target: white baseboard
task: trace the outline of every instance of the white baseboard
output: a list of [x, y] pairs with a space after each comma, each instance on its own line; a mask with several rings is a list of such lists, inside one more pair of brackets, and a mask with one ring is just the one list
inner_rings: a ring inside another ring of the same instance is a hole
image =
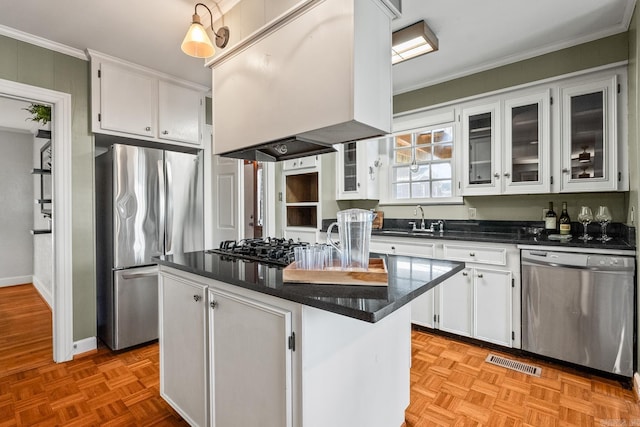
[[633, 377], [633, 389], [637, 400], [640, 400], [640, 373], [636, 372]]
[[74, 342], [73, 347], [73, 354], [76, 355], [97, 349], [97, 341], [96, 337], [90, 337]]
[[53, 307], [53, 297], [50, 290], [48, 290], [36, 276], [32, 276], [32, 282], [34, 286], [41, 296], [52, 310]]
[[12, 286], [16, 285], [32, 283], [32, 278], [31, 274], [26, 276], [18, 276], [14, 277], [0, 278], [0, 287]]

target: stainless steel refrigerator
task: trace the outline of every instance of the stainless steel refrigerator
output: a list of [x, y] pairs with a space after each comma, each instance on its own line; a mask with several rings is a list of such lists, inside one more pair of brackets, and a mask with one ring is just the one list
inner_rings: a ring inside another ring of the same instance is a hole
[[96, 216], [97, 322], [99, 338], [114, 351], [158, 339], [158, 290], [157, 267], [152, 260], [153, 256], [204, 249], [203, 212], [203, 169], [202, 154], [191, 154], [115, 144], [105, 153], [96, 158]]

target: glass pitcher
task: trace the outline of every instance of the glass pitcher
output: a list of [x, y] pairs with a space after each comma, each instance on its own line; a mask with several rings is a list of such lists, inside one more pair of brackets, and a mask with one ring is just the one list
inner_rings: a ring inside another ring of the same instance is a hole
[[[332, 223], [327, 230], [327, 243], [337, 249], [339, 256], [342, 270], [367, 270], [369, 262], [369, 251], [372, 222], [376, 216], [376, 212], [360, 209], [350, 209], [337, 212], [337, 222]], [[332, 230], [336, 225], [338, 228], [339, 242], [335, 242], [332, 238]]]

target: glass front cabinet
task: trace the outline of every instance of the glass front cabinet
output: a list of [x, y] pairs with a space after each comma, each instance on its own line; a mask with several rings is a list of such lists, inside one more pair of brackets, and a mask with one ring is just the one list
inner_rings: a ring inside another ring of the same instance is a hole
[[379, 189], [378, 170], [381, 163], [378, 152], [379, 139], [354, 142], [349, 142], [337, 145], [336, 184], [336, 200], [379, 200]]
[[560, 93], [562, 104], [560, 113], [561, 133], [561, 179], [560, 192], [585, 191], [610, 191], [619, 189], [618, 181], [622, 179], [618, 170], [618, 156], [617, 91], [618, 85], [617, 76], [611, 77], [576, 85], [560, 87]]
[[499, 154], [500, 134], [500, 102], [491, 103], [462, 109], [463, 161], [462, 175], [463, 179], [462, 194], [469, 195], [499, 194], [501, 190], [501, 167]]

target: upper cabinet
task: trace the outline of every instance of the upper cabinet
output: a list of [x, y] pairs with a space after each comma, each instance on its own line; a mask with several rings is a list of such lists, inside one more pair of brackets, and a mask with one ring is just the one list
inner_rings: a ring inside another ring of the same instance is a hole
[[92, 75], [91, 81], [92, 113], [92, 132], [192, 147], [202, 147], [203, 143], [201, 137], [204, 120], [204, 96], [208, 88], [169, 77], [154, 71], [95, 52], [90, 50]]
[[628, 174], [626, 115], [618, 112], [626, 106], [626, 97], [619, 85], [626, 83], [626, 69], [616, 68], [529, 86], [525, 89], [514, 90], [468, 102], [458, 107], [462, 137], [462, 171], [458, 181], [461, 195], [531, 194], [561, 192], [625, 191], [629, 189]]
[[377, 139], [357, 142], [350, 142], [341, 144], [337, 147], [338, 151], [336, 158], [336, 200], [377, 200], [379, 196], [378, 168], [380, 164], [378, 152], [378, 146], [379, 142]]
[[561, 86], [560, 91], [562, 104], [560, 113], [561, 133], [561, 192], [582, 191], [608, 191], [617, 190], [622, 177], [618, 170], [618, 152], [619, 144], [617, 120], [617, 76], [577, 84]]

